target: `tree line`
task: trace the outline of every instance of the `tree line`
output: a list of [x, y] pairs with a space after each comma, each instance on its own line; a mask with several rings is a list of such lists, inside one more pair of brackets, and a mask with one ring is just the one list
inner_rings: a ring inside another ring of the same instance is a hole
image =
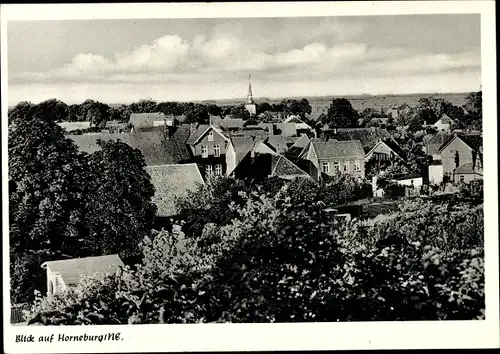
[[[130, 104], [109, 105], [95, 100], [89, 99], [80, 104], [67, 104], [57, 99], [50, 99], [37, 104], [33, 104], [29, 102], [21, 102], [9, 109], [8, 117], [22, 117], [26, 111], [32, 109], [43, 115], [51, 115], [55, 122], [73, 121], [84, 122], [89, 122], [96, 127], [103, 128], [108, 121], [128, 122], [132, 113], [151, 113], [160, 112], [166, 115], [185, 116], [184, 123], [193, 123], [208, 124], [210, 116], [224, 117], [228, 115], [233, 118], [250, 119], [250, 114], [243, 104], [237, 105], [219, 105], [211, 103], [176, 102], [159, 102], [149, 99], [143, 99]], [[311, 107], [307, 99], [295, 100], [286, 99], [272, 104], [265, 102], [257, 104], [257, 114], [263, 113], [282, 112], [304, 116], [311, 112]]]

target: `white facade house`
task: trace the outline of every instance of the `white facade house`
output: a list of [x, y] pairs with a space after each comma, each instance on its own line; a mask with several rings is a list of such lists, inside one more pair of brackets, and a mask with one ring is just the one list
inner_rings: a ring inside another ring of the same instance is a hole
[[448, 116], [445, 114], [443, 114], [439, 120], [435, 123], [432, 125], [439, 131], [449, 131], [455, 126], [455, 122]]
[[76, 286], [83, 277], [95, 275], [96, 273], [115, 274], [125, 265], [117, 254], [103, 256], [89, 257], [44, 262], [41, 267], [46, 270], [47, 284], [47, 296], [51, 296], [63, 292], [70, 287]]

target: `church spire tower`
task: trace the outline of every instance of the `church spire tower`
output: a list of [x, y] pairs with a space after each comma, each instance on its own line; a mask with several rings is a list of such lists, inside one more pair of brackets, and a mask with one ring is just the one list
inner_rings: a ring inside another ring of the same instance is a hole
[[245, 103], [250, 104], [254, 104], [253, 99], [252, 89], [251, 84], [251, 74], [249, 74], [248, 79], [248, 85], [247, 102]]
[[251, 74], [249, 74], [248, 80], [248, 88], [247, 99], [245, 105], [245, 107], [250, 114], [251, 116], [255, 116], [257, 112], [256, 111], [256, 104], [254, 103], [252, 91], [251, 82]]

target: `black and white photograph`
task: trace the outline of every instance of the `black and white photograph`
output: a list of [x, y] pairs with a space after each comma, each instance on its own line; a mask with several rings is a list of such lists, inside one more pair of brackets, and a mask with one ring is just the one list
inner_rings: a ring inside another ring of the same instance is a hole
[[[461, 325], [476, 328], [467, 334], [451, 330], [442, 336], [462, 344], [474, 332], [475, 346], [498, 346], [498, 250], [494, 1], [425, 1], [420, 11], [408, 12], [392, 3], [294, 3], [118, 4], [12, 5], [2, 6], [2, 160], [4, 279], [4, 340], [12, 352], [79, 352], [139, 348], [139, 340], [163, 349], [150, 333], [184, 333], [188, 348], [195, 333], [210, 328], [206, 350], [223, 349], [215, 341], [215, 331], [242, 343], [263, 341], [243, 328], [282, 333], [271, 339], [297, 341], [300, 326], [289, 331], [280, 325], [331, 325], [364, 338], [372, 329], [347, 326], [380, 326], [411, 325], [424, 327]], [[320, 328], [327, 349], [337, 347], [327, 327]], [[381, 335], [397, 342], [398, 329]], [[406, 341], [425, 345], [426, 336]], [[409, 2], [408, 8], [417, 9], [418, 2]]]

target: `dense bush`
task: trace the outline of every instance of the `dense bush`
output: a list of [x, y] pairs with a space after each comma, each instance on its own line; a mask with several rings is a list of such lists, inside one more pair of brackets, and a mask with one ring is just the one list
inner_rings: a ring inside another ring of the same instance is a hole
[[[178, 232], [163, 232], [144, 242], [144, 263], [134, 271], [125, 270], [118, 279], [87, 281], [57, 301], [45, 299], [36, 312], [39, 320], [43, 314], [46, 323], [57, 323], [58, 314], [64, 313], [66, 325], [80, 323], [85, 319], [101, 324], [105, 315], [111, 317], [111, 323], [269, 322], [322, 321], [470, 319], [484, 318], [484, 282], [482, 240], [479, 236], [483, 229], [481, 208], [465, 211], [450, 211], [443, 205], [420, 202], [406, 203], [401, 210], [381, 224], [368, 228], [343, 224], [327, 225], [322, 221], [319, 203], [313, 202], [302, 208], [297, 208], [285, 194], [273, 199], [264, 196], [250, 195], [243, 206], [231, 205], [230, 210], [240, 216], [225, 226], [211, 224], [205, 228], [200, 239], [207, 238], [213, 242], [199, 242]], [[453, 216], [449, 223], [442, 219], [447, 213]], [[76, 293], [78, 301], [70, 300]], [[471, 232], [467, 240], [460, 239]]]

